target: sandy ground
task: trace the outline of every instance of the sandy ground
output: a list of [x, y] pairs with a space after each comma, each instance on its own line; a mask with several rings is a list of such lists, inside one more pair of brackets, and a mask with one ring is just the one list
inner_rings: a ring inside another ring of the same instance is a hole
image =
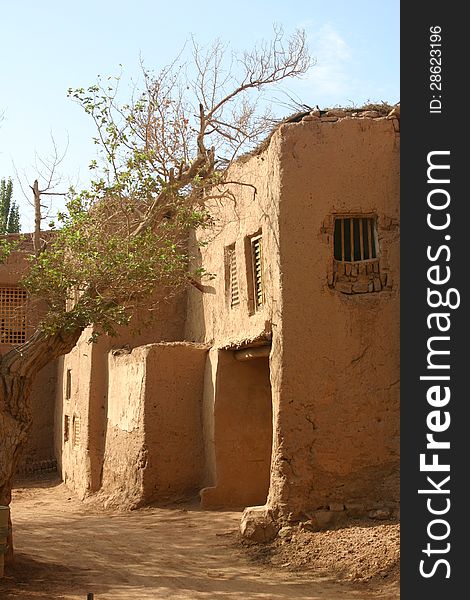
[[[367, 582], [340, 580], [327, 569], [316, 569], [310, 559], [317, 551], [308, 552], [310, 543], [299, 534], [277, 546], [262, 549], [241, 545], [237, 534], [240, 512], [203, 512], [194, 504], [146, 508], [126, 513], [103, 510], [96, 506], [82, 503], [62, 484], [53, 479], [35, 483], [21, 482], [16, 488], [11, 506], [15, 530], [16, 564], [0, 582], [0, 600], [50, 600], [54, 599], [85, 600], [88, 592], [93, 592], [95, 600], [154, 600], [163, 598], [193, 600], [203, 599], [282, 600], [290, 599], [341, 600], [397, 600], [399, 596], [396, 581], [376, 582], [372, 576]], [[293, 557], [290, 565], [279, 564], [289, 553], [290, 543]]]

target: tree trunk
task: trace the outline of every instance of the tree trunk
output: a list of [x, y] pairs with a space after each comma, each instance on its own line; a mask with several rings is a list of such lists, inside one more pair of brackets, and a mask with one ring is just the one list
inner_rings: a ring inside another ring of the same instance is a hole
[[[0, 364], [0, 505], [9, 506], [11, 501], [12, 480], [27, 439], [32, 424], [30, 401], [31, 387], [36, 376], [45, 365], [62, 355], [66, 354], [72, 350], [79, 338], [85, 326], [82, 326], [48, 336], [40, 331], [36, 332], [27, 342], [11, 351], [2, 358]], [[13, 558], [12, 528], [10, 522], [10, 528], [7, 553], [5, 557], [5, 563], [10, 564]]]
[[[0, 399], [0, 429], [1, 433], [0, 450], [0, 505], [9, 506], [11, 499], [11, 482], [16, 470], [20, 456], [26, 442], [31, 423], [31, 418], [29, 410], [29, 400], [31, 383], [29, 379], [22, 378], [19, 382], [17, 380], [9, 393], [8, 404], [17, 406], [17, 410], [12, 414], [5, 407], [4, 397]], [[5, 565], [11, 564], [13, 557], [13, 543], [11, 522], [10, 518], [7, 542], [7, 551], [5, 555]], [[2, 391], [10, 387], [8, 379], [1, 375], [0, 379]]]

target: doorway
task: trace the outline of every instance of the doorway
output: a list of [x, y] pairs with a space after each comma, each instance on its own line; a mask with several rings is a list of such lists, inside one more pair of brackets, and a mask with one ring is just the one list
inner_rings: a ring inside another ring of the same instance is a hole
[[204, 490], [203, 505], [208, 508], [241, 508], [254, 505], [261, 505], [266, 502], [269, 489], [273, 433], [272, 416], [272, 399], [270, 379], [269, 346], [264, 356], [260, 353], [245, 353], [245, 357], [232, 351], [219, 351], [215, 388], [214, 415], [215, 486]]

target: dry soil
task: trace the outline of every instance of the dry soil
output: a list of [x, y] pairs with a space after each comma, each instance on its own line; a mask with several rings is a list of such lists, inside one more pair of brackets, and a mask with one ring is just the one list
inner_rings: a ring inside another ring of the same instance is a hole
[[243, 544], [238, 536], [239, 512], [202, 512], [195, 503], [146, 508], [126, 513], [105, 510], [92, 503], [81, 503], [60, 481], [50, 479], [18, 483], [11, 506], [15, 530], [16, 563], [0, 582], [0, 600], [23, 600], [52, 599], [85, 600], [88, 592], [93, 592], [95, 600], [213, 599], [272, 600], [304, 599], [327, 600], [397, 600], [399, 596], [397, 579], [398, 541], [397, 525], [389, 523], [350, 526], [337, 531], [313, 533], [295, 527], [284, 539], [263, 547]]

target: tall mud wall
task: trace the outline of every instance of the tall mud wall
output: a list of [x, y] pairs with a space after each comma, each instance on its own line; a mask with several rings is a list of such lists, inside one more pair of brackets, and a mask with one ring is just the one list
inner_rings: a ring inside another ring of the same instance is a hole
[[[163, 340], [170, 341], [181, 339], [184, 327], [186, 298], [184, 293], [162, 301], [159, 306], [158, 317], [148, 321], [148, 311], [143, 310], [135, 315], [129, 327], [120, 328], [116, 337], [100, 336], [95, 344], [89, 342], [93, 331], [91, 327], [85, 330], [73, 351], [62, 359], [59, 366], [59, 384], [57, 388], [56, 403], [55, 447], [60, 470], [65, 481], [81, 497], [97, 491], [101, 488], [104, 457], [107, 433], [108, 391], [108, 353], [113, 350], [127, 352], [141, 345]], [[80, 435], [79, 442], [73, 434], [74, 422], [79, 423]], [[67, 421], [71, 432], [65, 431]]]
[[201, 407], [204, 371], [207, 349], [205, 345], [174, 342], [141, 346], [128, 353], [109, 353], [109, 384], [107, 428], [101, 493], [108, 505], [131, 508], [153, 501], [196, 494], [201, 486], [204, 460], [202, 434]]
[[[281, 285], [283, 298], [281, 350], [275, 376], [281, 391], [275, 426], [275, 443], [269, 504], [285, 514], [295, 515], [330, 506], [363, 509], [397, 506], [399, 498], [399, 137], [392, 119], [345, 119], [334, 122], [310, 121], [281, 127], [282, 147], [280, 159], [282, 166], [280, 234]], [[377, 226], [380, 270], [387, 273], [386, 283], [381, 290], [364, 293], [344, 293], [333, 286], [333, 222], [336, 215], [375, 215]]]

